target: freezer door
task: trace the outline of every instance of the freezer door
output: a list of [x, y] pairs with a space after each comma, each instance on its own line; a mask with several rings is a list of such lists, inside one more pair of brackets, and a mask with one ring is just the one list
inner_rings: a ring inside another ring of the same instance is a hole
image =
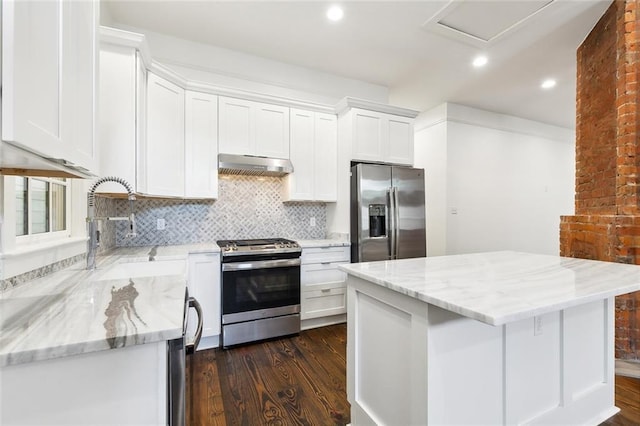
[[424, 175], [424, 170], [404, 167], [392, 167], [392, 185], [394, 189], [395, 208], [392, 209], [395, 217], [394, 223], [398, 223], [395, 238], [395, 258], [400, 259], [407, 258], [426, 257], [425, 204]]
[[358, 164], [352, 167], [351, 186], [351, 220], [352, 262], [364, 262], [390, 259], [390, 241], [389, 192], [391, 184], [391, 167], [382, 165]]

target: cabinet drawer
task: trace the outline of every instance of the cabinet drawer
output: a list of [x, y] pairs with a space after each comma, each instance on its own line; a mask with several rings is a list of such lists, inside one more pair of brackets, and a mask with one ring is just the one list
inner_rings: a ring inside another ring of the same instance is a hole
[[301, 259], [302, 264], [322, 263], [333, 262], [350, 262], [350, 246], [335, 246], [333, 247], [325, 247], [303, 248]]
[[[346, 279], [346, 273], [345, 273], [338, 269], [339, 263], [322, 263], [320, 264], [301, 265], [301, 283], [303, 287], [308, 286], [313, 286], [328, 283], [344, 283]], [[348, 262], [340, 262], [344, 264]]]
[[346, 313], [346, 288], [326, 288], [321, 290], [303, 291], [301, 301], [301, 320], [342, 314]]

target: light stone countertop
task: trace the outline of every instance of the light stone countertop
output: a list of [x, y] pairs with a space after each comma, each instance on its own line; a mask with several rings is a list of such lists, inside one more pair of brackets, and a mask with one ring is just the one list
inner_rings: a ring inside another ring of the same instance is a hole
[[299, 240], [293, 239], [303, 248], [332, 247], [341, 247], [350, 246], [350, 241], [345, 240], [331, 239], [326, 239], [304, 240], [305, 239]]
[[492, 325], [500, 325], [586, 303], [640, 290], [640, 265], [634, 265], [507, 251], [361, 263], [341, 265], [340, 269], [349, 274], [458, 314]]
[[116, 279], [102, 279], [123, 263], [171, 260], [185, 260], [185, 270], [188, 253], [204, 253], [219, 252], [218, 246], [214, 243], [193, 245], [120, 248], [98, 257], [97, 270], [87, 271], [83, 262], [0, 293], [0, 367], [134, 345], [174, 339], [181, 336], [183, 327], [186, 278], [185, 273], [177, 275], [146, 276]]

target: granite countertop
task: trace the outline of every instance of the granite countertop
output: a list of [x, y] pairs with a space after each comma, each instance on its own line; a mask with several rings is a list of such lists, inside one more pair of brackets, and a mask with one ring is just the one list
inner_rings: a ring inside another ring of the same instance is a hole
[[491, 325], [500, 325], [586, 303], [640, 290], [640, 266], [562, 257], [505, 251], [362, 263], [343, 265], [339, 268], [352, 275], [439, 307]]
[[[178, 246], [120, 248], [98, 257], [97, 270], [87, 271], [83, 262], [0, 293], [0, 367], [29, 362], [178, 338], [182, 335], [186, 281], [186, 260], [189, 253], [220, 252], [216, 243]], [[128, 272], [126, 262], [174, 261], [167, 269], [156, 263], [138, 273]]]

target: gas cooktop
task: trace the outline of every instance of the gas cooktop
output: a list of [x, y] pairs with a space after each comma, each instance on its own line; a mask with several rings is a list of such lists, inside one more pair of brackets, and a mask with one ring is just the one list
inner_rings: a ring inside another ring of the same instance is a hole
[[282, 238], [275, 238], [271, 239], [256, 239], [234, 240], [218, 240], [216, 244], [221, 248], [223, 256], [234, 255], [258, 253], [276, 253], [301, 252], [300, 246], [294, 241]]

